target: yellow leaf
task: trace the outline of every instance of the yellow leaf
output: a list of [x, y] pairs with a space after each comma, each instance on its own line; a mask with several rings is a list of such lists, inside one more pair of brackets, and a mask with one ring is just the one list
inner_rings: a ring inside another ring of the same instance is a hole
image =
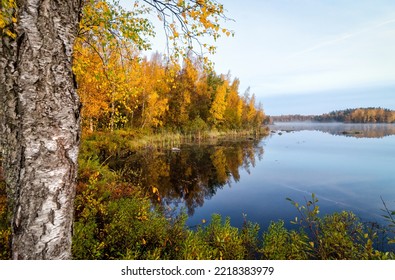
[[16, 34], [7, 29], [6, 31], [5, 29], [5, 33], [9, 36], [14, 39], [16, 38]]
[[152, 191], [155, 195], [155, 193], [159, 193], [158, 189], [156, 187], [152, 187]]

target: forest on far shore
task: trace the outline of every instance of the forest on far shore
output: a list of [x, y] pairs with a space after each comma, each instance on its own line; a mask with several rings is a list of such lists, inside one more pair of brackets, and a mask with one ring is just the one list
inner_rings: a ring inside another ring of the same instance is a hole
[[333, 111], [332, 112], [320, 115], [290, 115], [270, 116], [270, 123], [279, 122], [303, 121], [324, 122], [334, 122], [357, 123], [395, 123], [395, 111], [388, 109], [373, 107], [363, 108], [349, 109]]

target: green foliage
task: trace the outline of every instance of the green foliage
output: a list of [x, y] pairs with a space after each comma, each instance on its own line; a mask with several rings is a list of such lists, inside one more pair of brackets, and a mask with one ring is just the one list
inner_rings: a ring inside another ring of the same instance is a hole
[[254, 232], [254, 227], [245, 228], [245, 232], [241, 234], [239, 229], [231, 226], [230, 222], [230, 218], [226, 218], [223, 223], [221, 216], [217, 214], [213, 214], [211, 222], [207, 227], [203, 228], [199, 228], [197, 234], [200, 238], [204, 240], [211, 252], [210, 259], [225, 259], [229, 260], [244, 259], [248, 256], [248, 253], [245, 246], [244, 247], [245, 243], [250, 244], [251, 232]]
[[172, 226], [173, 224], [168, 222], [166, 218], [157, 211], [150, 211], [150, 205], [146, 199], [128, 198], [109, 202], [103, 219], [104, 225], [98, 228], [99, 232], [99, 241], [102, 245], [101, 250], [101, 256], [107, 259], [165, 259], [170, 258], [172, 253], [177, 251], [177, 244], [179, 240], [183, 240], [182, 231], [177, 231], [177, 225]]
[[80, 184], [88, 183], [94, 177], [92, 176], [100, 177], [100, 183], [103, 184], [116, 180], [116, 174], [108, 169], [108, 165], [102, 164], [97, 156], [93, 156], [86, 158], [80, 157], [78, 162], [79, 166], [79, 171], [78, 175]]
[[[177, 244], [184, 239], [183, 237], [184, 215], [170, 220], [158, 209], [154, 209], [148, 198], [142, 197], [137, 189], [132, 188], [128, 193], [124, 191], [130, 186], [117, 182], [110, 182], [103, 179], [102, 174], [110, 171], [102, 167], [97, 171], [92, 173], [87, 182], [80, 182], [79, 189], [75, 202], [75, 215], [74, 232], [72, 252], [75, 259], [163, 259], [172, 258], [177, 252]], [[85, 168], [96, 168], [95, 164], [83, 166]], [[82, 170], [81, 173], [88, 174], [87, 170]]]
[[256, 259], [259, 257], [260, 253], [259, 242], [260, 244], [259, 234], [260, 228], [259, 224], [250, 222], [246, 220], [246, 215], [244, 215], [245, 220], [243, 226], [241, 230], [241, 234], [242, 244], [244, 248], [244, 259]]
[[297, 209], [300, 215], [300, 219], [296, 218], [294, 223], [301, 225], [302, 229], [306, 229], [309, 237], [309, 243], [312, 247], [310, 259], [322, 259], [326, 260], [335, 259], [380, 259], [393, 258], [392, 254], [380, 252], [373, 247], [374, 241], [377, 237], [377, 231], [368, 230], [353, 213], [344, 211], [327, 215], [323, 218], [319, 217], [319, 208], [317, 204], [318, 200], [313, 193], [311, 200], [307, 201], [305, 205], [300, 205], [295, 201], [288, 199]]
[[205, 260], [212, 259], [212, 254], [211, 249], [207, 244], [204, 239], [202, 239], [199, 235], [192, 231], [188, 231], [187, 234], [186, 238], [183, 243], [181, 249], [179, 256], [180, 259], [191, 260]]
[[381, 196], [381, 198], [382, 202], [384, 207], [385, 208], [381, 210], [386, 214], [381, 216], [385, 217], [384, 218], [389, 224], [388, 226], [392, 235], [389, 239], [388, 242], [390, 244], [395, 244], [395, 211], [388, 208], [385, 202]]
[[300, 260], [309, 259], [311, 252], [311, 248], [308, 242], [308, 237], [303, 231], [299, 232], [293, 231], [288, 231], [284, 226], [284, 221], [279, 221], [277, 222], [272, 222], [269, 227], [267, 231], [263, 235], [263, 245], [261, 249], [262, 257], [264, 259], [289, 260]]
[[204, 134], [208, 129], [208, 126], [204, 120], [198, 116], [195, 119], [190, 122], [189, 123], [185, 130], [186, 130], [187, 133], [191, 133], [195, 135], [198, 138], [203, 138]]
[[342, 211], [344, 212], [334, 214], [327, 216], [321, 221], [319, 223], [319, 234], [315, 243], [315, 253], [322, 259], [367, 259], [373, 252], [372, 241], [368, 234], [365, 235], [363, 225], [353, 213]]

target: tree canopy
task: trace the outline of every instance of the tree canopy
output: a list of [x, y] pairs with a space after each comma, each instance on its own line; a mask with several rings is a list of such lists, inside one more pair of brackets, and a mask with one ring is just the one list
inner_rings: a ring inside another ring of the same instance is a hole
[[[166, 128], [186, 131], [192, 127], [235, 128], [258, 126], [262, 121], [263, 110], [256, 109], [254, 96], [242, 99], [238, 91], [239, 81], [223, 75], [217, 75], [212, 69], [207, 54], [214, 53], [215, 46], [207, 42], [209, 37], [215, 40], [222, 35], [229, 36], [234, 32], [220, 26], [221, 22], [227, 19], [223, 5], [215, 1], [206, 0], [188, 1], [132, 1], [128, 2], [131, 9], [127, 9], [117, 1], [99, 1], [89, 0], [84, 7], [79, 29], [79, 36], [75, 45], [73, 70], [77, 77], [78, 91], [83, 103], [83, 126], [92, 130], [111, 130], [123, 128], [146, 128], [151, 129]], [[150, 59], [142, 58], [141, 51], [150, 48], [147, 37], [155, 35], [154, 25], [147, 19], [150, 13], [156, 14], [162, 24], [168, 41], [166, 45], [173, 50], [166, 55], [156, 54]]]

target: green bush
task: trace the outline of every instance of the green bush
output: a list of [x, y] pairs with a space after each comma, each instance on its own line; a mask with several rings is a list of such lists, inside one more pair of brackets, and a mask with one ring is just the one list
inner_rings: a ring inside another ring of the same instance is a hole
[[95, 195], [97, 190], [93, 186], [86, 191], [82, 193], [82, 197], [78, 200], [78, 205], [80, 205], [78, 217], [74, 225], [73, 248], [73, 255], [75, 259], [168, 259], [177, 258], [182, 245], [181, 242], [186, 238], [186, 232], [184, 228], [185, 219], [182, 215], [177, 218], [168, 219], [158, 210], [153, 210], [151, 204], [148, 199], [136, 197], [113, 199], [103, 199]]
[[382, 197], [381, 198], [382, 202], [384, 207], [385, 208], [381, 210], [386, 214], [382, 215], [384, 219], [388, 222], [389, 231], [391, 235], [389, 238], [388, 243], [391, 244], [395, 244], [395, 210], [390, 210], [387, 206], [386, 202], [384, 201]]
[[201, 228], [196, 232], [197, 236], [201, 238], [207, 245], [211, 253], [209, 257], [211, 259], [224, 259], [228, 260], [243, 259], [247, 256], [247, 252], [245, 247], [243, 243], [243, 237], [238, 228], [231, 226], [230, 222], [230, 218], [226, 218], [222, 224], [222, 217], [218, 214], [213, 214], [212, 216], [211, 223], [207, 227]]
[[319, 227], [320, 231], [316, 241], [316, 252], [321, 259], [364, 259], [372, 253], [372, 246], [370, 246], [371, 242], [368, 235], [364, 233], [363, 225], [353, 213], [343, 211], [343, 212], [326, 216], [322, 221], [320, 219]]
[[203, 138], [203, 134], [208, 130], [208, 126], [204, 120], [198, 116], [194, 119], [195, 120], [190, 121], [184, 129], [186, 133], [190, 133], [195, 134], [200, 138]]
[[302, 229], [306, 229], [309, 239], [309, 243], [312, 248], [311, 254], [308, 258], [315, 259], [329, 260], [336, 259], [358, 260], [371, 259], [381, 259], [394, 258], [393, 254], [381, 252], [375, 249], [373, 245], [377, 236], [377, 232], [370, 230], [351, 212], [344, 211], [339, 213], [334, 213], [323, 218], [319, 217], [319, 208], [317, 204], [318, 200], [313, 193], [311, 200], [306, 201], [306, 205], [300, 205], [292, 200], [288, 199], [298, 210], [300, 217], [295, 219], [295, 223], [299, 224]]
[[308, 259], [311, 255], [311, 245], [309, 244], [307, 235], [303, 232], [289, 231], [284, 227], [284, 221], [279, 221], [277, 222], [272, 222], [268, 228], [267, 232], [263, 233], [263, 244], [261, 250], [263, 260], [264, 259], [287, 260], [301, 260]]

